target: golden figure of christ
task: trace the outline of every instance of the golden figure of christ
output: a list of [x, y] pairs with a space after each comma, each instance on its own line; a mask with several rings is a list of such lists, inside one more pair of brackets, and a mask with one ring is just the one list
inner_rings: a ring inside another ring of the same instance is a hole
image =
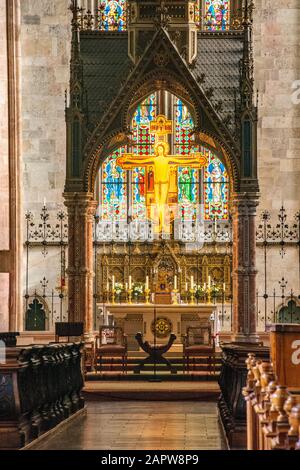
[[[193, 156], [173, 155], [169, 154], [170, 149], [169, 145], [164, 139], [166, 135], [170, 133], [170, 122], [163, 116], [159, 116], [151, 127], [152, 133], [158, 134], [158, 139], [154, 147], [154, 155], [147, 156], [129, 153], [127, 153], [117, 159], [117, 165], [124, 169], [129, 170], [139, 167], [151, 167], [153, 172], [154, 186], [154, 204], [156, 208], [158, 221], [159, 233], [163, 231], [167, 233], [169, 230], [169, 220], [166, 213], [168, 209], [168, 203], [170, 183], [170, 173], [172, 168], [177, 167], [187, 167], [196, 169], [200, 169], [207, 164], [207, 157], [199, 152], [192, 155]], [[164, 119], [168, 126], [167, 130], [163, 125]], [[156, 125], [159, 119], [159, 126]], [[153, 127], [158, 129], [154, 131]], [[159, 138], [163, 135], [163, 139]]]

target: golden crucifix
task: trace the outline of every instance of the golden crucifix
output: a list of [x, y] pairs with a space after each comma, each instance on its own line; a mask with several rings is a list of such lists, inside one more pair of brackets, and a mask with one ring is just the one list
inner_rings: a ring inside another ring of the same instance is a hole
[[154, 181], [154, 204], [156, 211], [156, 217], [158, 220], [158, 227], [159, 233], [163, 232], [168, 233], [170, 224], [168, 216], [169, 211], [168, 200], [170, 184], [170, 173], [172, 168], [185, 167], [200, 169], [207, 164], [207, 157], [199, 152], [192, 155], [194, 156], [173, 155], [169, 155], [170, 147], [166, 139], [168, 134], [172, 134], [173, 125], [172, 121], [168, 121], [165, 116], [159, 115], [156, 120], [151, 123], [150, 132], [156, 135], [156, 142], [154, 148], [154, 155], [147, 156], [130, 153], [127, 153], [117, 159], [117, 165], [124, 169], [129, 170], [139, 167], [152, 168]]

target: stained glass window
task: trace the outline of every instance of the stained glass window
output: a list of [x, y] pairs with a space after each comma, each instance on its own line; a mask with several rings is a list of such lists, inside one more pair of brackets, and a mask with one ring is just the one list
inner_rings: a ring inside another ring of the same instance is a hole
[[146, 218], [146, 172], [145, 168], [135, 168], [132, 172], [132, 215], [134, 219], [138, 218], [139, 219], [145, 220]]
[[148, 155], [153, 153], [153, 148], [155, 141], [155, 136], [152, 134], [150, 134], [150, 124], [155, 118], [157, 114], [156, 109], [156, 94], [152, 94], [144, 101], [138, 107], [134, 115], [132, 123], [132, 127], [134, 147], [133, 152], [139, 154], [143, 154]]
[[186, 107], [181, 100], [177, 99], [176, 98], [174, 107], [175, 107], [174, 115], [175, 113], [175, 142], [176, 154], [185, 155], [189, 155], [191, 146], [191, 131], [193, 127], [193, 121], [191, 115]]
[[195, 22], [199, 27], [201, 23], [201, 15], [200, 10], [201, 12], [199, 1], [198, 1], [195, 6]]
[[[205, 152], [208, 157], [208, 166], [202, 171], [203, 177], [203, 195], [201, 201], [200, 188], [200, 171], [187, 168], [178, 168], [178, 198], [179, 208], [182, 219], [189, 220], [195, 219], [197, 212], [197, 204], [204, 202], [205, 219], [210, 220], [215, 218], [224, 219], [228, 219], [228, 207], [229, 189], [228, 176], [224, 164], [210, 151], [201, 146], [200, 151]], [[175, 99], [175, 106], [176, 126], [175, 133], [175, 144], [176, 154], [189, 155], [195, 151], [191, 137], [191, 131], [193, 127], [193, 120], [186, 106], [179, 99]]]
[[230, 0], [202, 0], [205, 2], [204, 19], [204, 25], [205, 29], [212, 31], [222, 31], [228, 29], [229, 25], [230, 7]]
[[[155, 136], [150, 133], [150, 124], [155, 118], [157, 114], [157, 103], [156, 94], [152, 94], [138, 106], [132, 121], [133, 143], [133, 153], [141, 155], [151, 155], [153, 152], [155, 141]], [[132, 172], [132, 214], [133, 218], [146, 219], [146, 183], [147, 173], [145, 168], [135, 168]]]
[[205, 220], [218, 219], [228, 219], [229, 180], [228, 179], [228, 175], [224, 164], [211, 152], [206, 150], [208, 158], [208, 164], [204, 172], [204, 188], [205, 214]]
[[[195, 219], [196, 217], [197, 204], [199, 204], [199, 171], [188, 167], [184, 168], [180, 167], [178, 170], [178, 196], [179, 212], [182, 219], [191, 221]], [[190, 155], [193, 150], [192, 147], [191, 132], [193, 128], [193, 121], [188, 109], [181, 100], [175, 99], [174, 111], [175, 117], [175, 153], [179, 155]]]
[[127, 2], [124, 0], [106, 0], [99, 2], [99, 15], [100, 17], [99, 26], [101, 30], [110, 31], [121, 31], [126, 30], [127, 24], [126, 12], [127, 10]]
[[[116, 165], [116, 158], [125, 152], [131, 152], [141, 155], [151, 155], [154, 150], [155, 137], [150, 132], [150, 124], [159, 113], [157, 107], [157, 96], [153, 93], [143, 103], [139, 105], [133, 117], [132, 124], [132, 136], [133, 146], [126, 148], [122, 148], [112, 154], [102, 165], [101, 178], [102, 219], [126, 221], [129, 214], [135, 219], [145, 220], [147, 216], [147, 203], [151, 200], [153, 189], [153, 173], [150, 168], [146, 169], [138, 166], [131, 171], [123, 170]], [[228, 210], [229, 188], [228, 175], [224, 165], [212, 152], [205, 148], [194, 147], [192, 138], [193, 120], [188, 109], [181, 100], [173, 97], [174, 106], [172, 118], [175, 122], [173, 140], [173, 152], [178, 155], [186, 155], [188, 162], [188, 156], [199, 150], [207, 154], [209, 163], [206, 168], [200, 170], [187, 167], [181, 167], [173, 173], [171, 185], [178, 194], [175, 193], [175, 198], [178, 202], [178, 213], [182, 220], [193, 221], [199, 214], [198, 209], [199, 203], [204, 205], [205, 220], [210, 220], [215, 218], [222, 219], [228, 219]]]
[[126, 150], [123, 148], [113, 153], [102, 165], [102, 192], [101, 197], [102, 201], [102, 211], [101, 218], [104, 219], [127, 220], [127, 179], [126, 172], [116, 164], [116, 159]]

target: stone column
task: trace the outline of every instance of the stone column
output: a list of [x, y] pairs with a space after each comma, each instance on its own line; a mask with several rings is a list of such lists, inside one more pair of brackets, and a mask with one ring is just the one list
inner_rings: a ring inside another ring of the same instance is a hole
[[233, 335], [232, 340], [236, 342], [243, 342], [254, 343], [258, 342], [259, 338], [256, 334], [256, 276], [257, 272], [256, 267], [256, 223], [255, 219], [258, 200], [258, 194], [239, 193], [234, 195], [232, 203], [233, 255], [233, 270], [232, 274], [233, 288]]
[[97, 204], [92, 193], [64, 193], [65, 204], [68, 210], [69, 237], [68, 258], [68, 285], [69, 321], [79, 322], [83, 320], [85, 327], [85, 334], [86, 338], [92, 337], [94, 328], [93, 313], [93, 279], [94, 275], [93, 262], [93, 223]]

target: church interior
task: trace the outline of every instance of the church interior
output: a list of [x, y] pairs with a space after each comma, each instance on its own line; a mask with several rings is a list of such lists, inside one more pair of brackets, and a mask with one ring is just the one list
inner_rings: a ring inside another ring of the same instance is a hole
[[296, 0], [41, 0], [1, 0], [0, 51], [0, 397], [0, 450], [300, 450], [300, 68], [299, 47], [300, 3]]

